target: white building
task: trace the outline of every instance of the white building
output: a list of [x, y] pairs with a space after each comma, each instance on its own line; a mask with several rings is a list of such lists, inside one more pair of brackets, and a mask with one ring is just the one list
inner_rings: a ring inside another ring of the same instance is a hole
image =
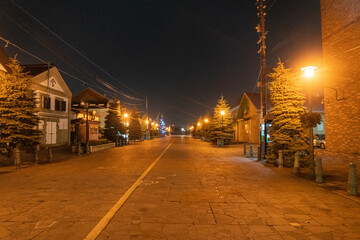
[[56, 67], [55, 65], [39, 64], [33, 64], [29, 65], [23, 65], [24, 71], [29, 73], [32, 77], [33, 82], [32, 87], [35, 91], [38, 101], [37, 106], [38, 110], [38, 114], [41, 119], [38, 126], [40, 130], [43, 130], [43, 135], [41, 141], [41, 145], [52, 145], [56, 146], [61, 145], [66, 145], [70, 144], [70, 136], [71, 104], [72, 93]]

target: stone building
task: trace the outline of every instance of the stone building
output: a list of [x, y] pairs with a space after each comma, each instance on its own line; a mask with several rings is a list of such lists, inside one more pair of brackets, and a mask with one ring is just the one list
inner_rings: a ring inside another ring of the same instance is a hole
[[329, 153], [343, 154], [353, 156], [360, 154], [360, 72], [360, 0], [321, 0], [322, 37], [323, 61], [322, 71], [324, 82], [324, 98], [325, 116], [326, 148]]

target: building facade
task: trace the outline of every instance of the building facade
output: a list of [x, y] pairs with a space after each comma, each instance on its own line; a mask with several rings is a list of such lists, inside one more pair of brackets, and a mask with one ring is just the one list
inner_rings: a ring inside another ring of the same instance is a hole
[[30, 65], [23, 65], [24, 71], [30, 74], [32, 77], [33, 82], [31, 87], [34, 89], [38, 101], [37, 106], [37, 113], [40, 119], [38, 128], [43, 132], [40, 144], [43, 145], [48, 145], [57, 146], [70, 144], [70, 140], [71, 100], [72, 94], [66, 83], [57, 69], [54, 65], [40, 64], [34, 64]]
[[322, 38], [323, 60], [324, 98], [325, 115], [326, 149], [330, 153], [345, 155], [357, 156], [360, 152], [360, 70], [360, 1], [356, 0], [321, 0]]
[[[105, 126], [105, 119], [108, 113], [108, 107], [110, 100], [108, 98], [91, 88], [86, 88], [72, 98], [72, 108], [73, 114], [72, 121], [71, 142], [75, 143], [79, 142], [84, 143], [86, 142], [86, 118], [88, 120], [89, 128], [88, 130], [89, 140], [97, 140], [101, 137], [101, 133]], [[86, 109], [88, 113], [88, 119], [87, 117]]]

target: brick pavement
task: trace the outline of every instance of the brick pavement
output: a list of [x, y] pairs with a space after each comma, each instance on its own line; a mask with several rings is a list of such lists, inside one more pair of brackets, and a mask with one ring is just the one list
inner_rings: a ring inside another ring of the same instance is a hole
[[99, 239], [341, 239], [355, 239], [360, 238], [360, 230], [358, 226], [360, 219], [360, 203], [343, 197], [313, 184], [294, 177], [279, 169], [266, 167], [259, 163], [252, 160], [240, 157], [242, 149], [232, 146], [222, 149], [211, 146], [198, 140], [188, 139], [188, 144], [174, 144], [150, 173], [144, 182], [134, 193], [104, 231]]
[[22, 169], [12, 173], [0, 174], [0, 239], [83, 239], [122, 195], [172, 140], [173, 144], [100, 235], [99, 239], [360, 239], [360, 231], [358, 227], [360, 220], [360, 203], [319, 187], [314, 183], [296, 178], [281, 169], [267, 167], [258, 162], [242, 157], [242, 149], [237, 146], [228, 146], [222, 149], [194, 139], [175, 137], [144, 142], [76, 158], [68, 161]]

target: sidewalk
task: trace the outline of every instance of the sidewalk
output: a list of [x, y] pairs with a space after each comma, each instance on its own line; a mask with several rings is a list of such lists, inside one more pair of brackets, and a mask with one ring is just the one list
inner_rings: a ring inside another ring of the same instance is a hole
[[[315, 149], [315, 155], [321, 157], [322, 157], [324, 179], [324, 183], [318, 185], [326, 188], [330, 190], [336, 190], [347, 191], [347, 184], [349, 172], [349, 164], [354, 162], [357, 166], [357, 177], [359, 183], [360, 177], [360, 156], [355, 157], [337, 156], [332, 155], [328, 154], [325, 150], [321, 149]], [[257, 150], [258, 144], [246, 144], [246, 149], [247, 155], [246, 157], [255, 161], [257, 160]], [[308, 175], [309, 169], [307, 168], [302, 168], [298, 177], [308, 180], [315, 183], [315, 179], [311, 179]], [[239, 148], [240, 155], [244, 157], [244, 144], [235, 144], [230, 146]], [[285, 168], [282, 170], [289, 174], [293, 174], [293, 168]], [[250, 157], [250, 145], [253, 145], [253, 157]], [[262, 160], [261, 163], [266, 164]], [[360, 195], [360, 188], [359, 193]]]
[[[77, 157], [77, 154], [70, 151], [70, 148], [68, 149], [62, 147], [60, 148], [54, 148], [52, 152], [52, 162], [50, 163], [54, 163], [72, 159]], [[21, 158], [22, 164], [20, 167], [20, 169], [28, 168], [36, 165], [34, 161], [33, 160], [33, 154], [28, 152], [22, 151], [21, 152]], [[46, 164], [48, 163], [47, 158], [48, 154], [48, 150], [46, 149], [41, 149], [39, 152], [39, 159], [38, 164]], [[6, 165], [4, 166], [0, 165], [0, 174], [9, 173], [15, 171], [16, 171], [16, 167], [12, 164], [10, 165]]]

